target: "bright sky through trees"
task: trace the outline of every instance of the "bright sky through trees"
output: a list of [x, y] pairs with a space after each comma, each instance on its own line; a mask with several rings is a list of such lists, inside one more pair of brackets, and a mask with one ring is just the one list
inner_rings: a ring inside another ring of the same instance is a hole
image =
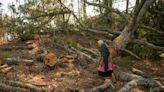
[[[24, 4], [22, 3], [26, 0], [0, 0], [0, 1], [2, 4], [3, 14], [7, 14], [10, 15], [10, 11], [8, 7], [9, 7], [9, 5], [13, 4], [17, 7], [19, 6], [17, 5]], [[113, 8], [114, 6], [114, 8], [118, 8], [120, 11], [124, 11], [126, 8], [126, 0], [114, 0]], [[92, 6], [87, 6], [87, 10], [86, 8], [87, 12], [87, 15], [90, 16], [94, 16], [96, 13], [95, 8]], [[78, 1], [78, 0], [74, 0], [73, 5], [74, 5], [74, 9], [75, 13], [79, 14], [78, 13], [78, 3], [77, 5]], [[129, 7], [133, 7], [135, 5], [135, 1], [137, 0], [129, 0]], [[71, 0], [67, 0], [67, 4], [71, 3]], [[90, 1], [94, 1], [92, 0], [87, 0]], [[79, 0], [80, 1], [82, 0]]]

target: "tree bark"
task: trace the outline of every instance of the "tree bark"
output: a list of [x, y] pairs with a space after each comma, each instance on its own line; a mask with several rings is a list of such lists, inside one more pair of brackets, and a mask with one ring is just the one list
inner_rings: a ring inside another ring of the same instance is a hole
[[155, 81], [149, 79], [139, 78], [140, 79], [135, 79], [129, 82], [117, 92], [130, 92], [130, 91], [133, 87], [140, 86], [148, 88], [152, 88], [157, 87], [159, 86], [155, 83], [157, 82], [153, 82]]
[[125, 48], [126, 46], [129, 42], [131, 38], [131, 37], [138, 27], [140, 22], [146, 11], [150, 6], [151, 5], [152, 5], [155, 0], [147, 0], [149, 1], [141, 0], [146, 2], [141, 3], [137, 9], [136, 10], [133, 17], [130, 21], [128, 25], [124, 28], [122, 32], [118, 37], [114, 39], [113, 44], [117, 49]]
[[126, 0], [126, 14], [128, 14], [129, 2], [129, 0]]
[[106, 88], [113, 89], [114, 88], [112, 84], [110, 83], [106, 83], [101, 85], [100, 85], [90, 89], [88, 92], [101, 92], [105, 90]]
[[2, 83], [0, 83], [0, 90], [3, 92], [29, 92], [31, 91], [23, 88], [22, 88], [10, 86]]

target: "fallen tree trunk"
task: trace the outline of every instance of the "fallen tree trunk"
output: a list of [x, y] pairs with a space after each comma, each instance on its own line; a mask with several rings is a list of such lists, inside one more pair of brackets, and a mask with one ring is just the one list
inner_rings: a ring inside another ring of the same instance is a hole
[[72, 47], [71, 49], [72, 49], [80, 55], [84, 56], [85, 57], [89, 60], [96, 62], [98, 62], [98, 60], [94, 59], [89, 55], [87, 55], [87, 54], [80, 51]]
[[107, 88], [111, 89], [112, 90], [114, 88], [112, 84], [110, 83], [106, 83], [101, 85], [100, 85], [93, 88], [88, 91], [89, 92], [101, 92], [105, 90]]
[[[141, 78], [137, 79], [135, 79], [129, 82], [117, 92], [130, 92], [130, 91], [133, 87], [140, 86], [147, 88], [153, 88], [158, 87], [157, 83], [153, 80]], [[159, 90], [159, 92], [160, 92], [160, 91]]]
[[33, 47], [25, 46], [0, 46], [0, 50], [10, 51], [13, 50], [28, 50], [33, 49]]
[[[43, 89], [28, 83], [24, 83], [16, 81], [4, 80], [0, 80], [0, 83], [2, 83], [9, 86], [13, 87], [17, 87], [22, 89], [26, 89], [30, 90], [30, 92], [45, 92], [45, 90]], [[29, 91], [22, 91], [24, 92], [28, 92]], [[18, 91], [13, 91], [16, 92]]]
[[6, 58], [6, 63], [9, 65], [17, 65], [21, 63], [28, 64], [26, 65], [31, 65], [35, 62], [32, 60], [25, 59], [15, 58]]
[[3, 83], [0, 83], [0, 90], [4, 92], [29, 92], [31, 91], [23, 88], [22, 88], [10, 86]]
[[79, 49], [86, 51], [96, 56], [98, 56], [97, 52], [94, 51], [88, 48], [82, 47], [83, 46], [78, 46]]
[[118, 80], [126, 81], [130, 81], [134, 79], [138, 79], [143, 78], [143, 77], [133, 74], [122, 72], [121, 72], [116, 76]]

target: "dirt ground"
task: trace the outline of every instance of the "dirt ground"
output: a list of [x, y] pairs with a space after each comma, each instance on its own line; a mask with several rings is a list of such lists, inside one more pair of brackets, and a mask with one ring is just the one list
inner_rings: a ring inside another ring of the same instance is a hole
[[[5, 73], [0, 73], [0, 77], [1, 79], [12, 80], [21, 81], [26, 83], [30, 83], [36, 85], [40, 87], [46, 87], [48, 92], [49, 91], [53, 89], [56, 92], [84, 92], [89, 89], [95, 86], [103, 84], [104, 82], [101, 77], [97, 75], [97, 68], [98, 64], [94, 62], [88, 61], [75, 61], [65, 66], [63, 66], [59, 64], [56, 65], [55, 69], [49, 72], [43, 72], [36, 67], [43, 65], [43, 62], [39, 62], [35, 61], [38, 62], [33, 65], [29, 66], [21, 64], [12, 66], [13, 67], [14, 67], [10, 72], [3, 74]], [[122, 61], [124, 59], [120, 58], [113, 62], [121, 68], [118, 68], [122, 71], [129, 72], [132, 68], [136, 68], [141, 70], [149, 74], [154, 77], [163, 78], [164, 76], [164, 60], [156, 61], [145, 60], [141, 61], [133, 60], [126, 60], [126, 62]], [[18, 57], [22, 58], [31, 59], [31, 55], [28, 54], [27, 51], [23, 50], [1, 51], [0, 52], [0, 59], [1, 65], [6, 62], [4, 62], [5, 58], [12, 57]], [[56, 48], [51, 48], [52, 51], [59, 57], [65, 54], [67, 52], [62, 49]], [[82, 43], [79, 44], [84, 44], [87, 48], [87, 44], [91, 45], [91, 44], [95, 43], [95, 41], [89, 42], [85, 42], [90, 39], [88, 38], [82, 39], [78, 39], [75, 37], [73, 38]], [[24, 45], [24, 43], [13, 42], [15, 43], [11, 43], [4, 45], [7, 46]], [[122, 86], [123, 86], [123, 83], [118, 81], [115, 85], [117, 90]], [[96, 49], [95, 45], [91, 47]]]

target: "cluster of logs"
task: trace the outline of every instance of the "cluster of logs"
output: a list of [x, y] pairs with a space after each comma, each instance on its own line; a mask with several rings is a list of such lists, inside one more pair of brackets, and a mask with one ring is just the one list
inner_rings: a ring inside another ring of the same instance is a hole
[[37, 59], [38, 57], [41, 58], [42, 58], [42, 60], [46, 65], [50, 66], [54, 66], [56, 64], [57, 60], [56, 55], [49, 50], [43, 48], [39, 45], [44, 41], [42, 40], [48, 41], [49, 39], [49, 35], [34, 35], [34, 40], [30, 40], [25, 43], [29, 46], [27, 47], [32, 47], [33, 49], [29, 51], [29, 54], [33, 55], [37, 55]]
[[[117, 76], [117, 80], [120, 81], [127, 82], [122, 88], [115, 92], [144, 92], [142, 91], [135, 87], [141, 87], [150, 89], [150, 92], [164, 92], [164, 87], [162, 83], [160, 82], [164, 81], [164, 80], [162, 80], [159, 78], [151, 78], [153, 77], [140, 70], [135, 68], [133, 68], [132, 71], [134, 74], [127, 73], [123, 72], [118, 73]], [[102, 85], [100, 85], [90, 89], [89, 92], [100, 92], [108, 88], [110, 88], [111, 92], [113, 92], [112, 90], [114, 89], [113, 85], [110, 83], [106, 83]]]

